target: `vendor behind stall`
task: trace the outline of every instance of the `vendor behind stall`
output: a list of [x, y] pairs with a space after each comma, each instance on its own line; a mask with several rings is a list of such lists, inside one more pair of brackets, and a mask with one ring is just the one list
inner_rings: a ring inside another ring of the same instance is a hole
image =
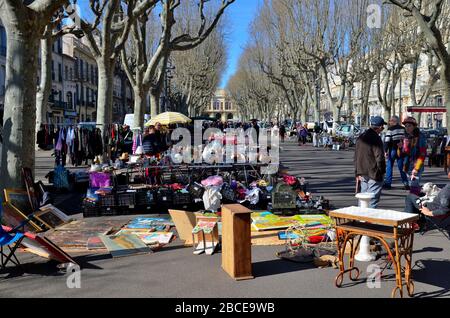
[[148, 132], [143, 138], [143, 147], [145, 155], [154, 156], [158, 154], [162, 151], [162, 146], [159, 137], [157, 136], [155, 126], [151, 126], [149, 127], [148, 128]]

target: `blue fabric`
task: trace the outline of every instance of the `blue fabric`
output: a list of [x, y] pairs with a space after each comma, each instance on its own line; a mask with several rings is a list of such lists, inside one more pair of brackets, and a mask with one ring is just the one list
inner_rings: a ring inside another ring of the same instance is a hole
[[17, 233], [13, 235], [9, 235], [8, 233], [4, 232], [2, 228], [0, 227], [1, 228], [0, 233], [0, 246], [5, 246], [10, 245], [16, 242], [24, 236], [24, 234], [22, 233]]
[[407, 175], [404, 171], [404, 159], [398, 157], [397, 151], [396, 149], [392, 149], [389, 154], [387, 161], [387, 167], [385, 180], [385, 184], [390, 186], [391, 184], [392, 186], [393, 178], [393, 169], [395, 162], [396, 160], [397, 162], [397, 166], [399, 170], [401, 176], [402, 182], [404, 185], [408, 185], [409, 183]]

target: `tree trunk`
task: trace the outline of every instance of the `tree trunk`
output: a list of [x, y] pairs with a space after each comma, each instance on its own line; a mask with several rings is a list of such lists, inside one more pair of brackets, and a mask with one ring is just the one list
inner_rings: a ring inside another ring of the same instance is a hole
[[37, 91], [36, 100], [36, 132], [40, 129], [41, 124], [47, 124], [47, 111], [49, 96], [51, 93], [51, 87], [52, 83], [51, 78], [52, 48], [53, 42], [51, 36], [49, 36], [39, 42], [41, 42], [41, 74], [39, 86]]
[[450, 123], [450, 65], [447, 66], [442, 68], [443, 77], [442, 75], [444, 88], [445, 102], [445, 106], [447, 111], [446, 114], [446, 122], [444, 127], [449, 127]]
[[150, 93], [151, 112], [151, 118], [153, 118], [157, 116], [160, 112], [159, 105], [160, 94], [154, 90], [151, 90]]
[[40, 34], [32, 21], [11, 22], [3, 20], [7, 33], [7, 41], [6, 76], [6, 88], [3, 125], [3, 148], [1, 162], [1, 183], [0, 188], [23, 188], [24, 184], [22, 180], [21, 167], [27, 167], [34, 171], [35, 148], [36, 102], [38, 53]]
[[99, 75], [98, 82], [98, 93], [97, 116], [96, 122], [99, 128], [101, 129], [104, 143], [103, 162], [106, 162], [109, 157], [109, 146], [104, 142], [108, 140], [108, 127], [112, 122], [113, 89], [114, 85], [114, 70], [111, 64], [107, 61], [103, 61], [103, 58], [100, 58], [97, 62]]
[[134, 127], [131, 128], [140, 128], [142, 132], [144, 128], [145, 111], [147, 105], [146, 100], [146, 96], [145, 92], [142, 91], [144, 90], [138, 90], [140, 89], [136, 88], [134, 90]]
[[347, 103], [348, 121], [349, 123], [353, 123], [355, 122], [353, 114], [353, 103], [352, 94], [354, 86], [352, 84], [351, 86], [347, 88]]

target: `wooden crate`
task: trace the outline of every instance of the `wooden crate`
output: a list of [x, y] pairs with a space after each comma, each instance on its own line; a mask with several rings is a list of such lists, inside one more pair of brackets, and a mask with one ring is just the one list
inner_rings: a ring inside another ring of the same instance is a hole
[[240, 204], [233, 204], [231, 205], [224, 205], [222, 209], [222, 267], [234, 280], [244, 280], [253, 279], [252, 271], [251, 248], [251, 211]]

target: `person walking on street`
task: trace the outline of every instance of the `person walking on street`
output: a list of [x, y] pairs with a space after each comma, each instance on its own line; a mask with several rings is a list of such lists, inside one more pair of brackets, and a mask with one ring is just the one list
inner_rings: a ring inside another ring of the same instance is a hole
[[280, 127], [279, 134], [280, 134], [281, 142], [284, 143], [285, 141], [286, 132], [286, 128], [284, 124], [283, 123]]
[[305, 127], [301, 124], [298, 127], [298, 136], [299, 146], [307, 144], [306, 143], [306, 137], [307, 139], [308, 132]]
[[376, 116], [371, 121], [371, 127], [359, 137], [356, 144], [355, 159], [355, 173], [357, 181], [361, 183], [361, 192], [366, 193], [372, 193], [376, 196], [370, 202], [370, 208], [377, 208], [380, 201], [384, 180], [384, 176], [386, 172], [386, 165], [383, 142], [380, 136], [381, 133], [384, 129], [384, 125], [387, 125], [383, 118]]
[[396, 161], [397, 161], [397, 166], [400, 172], [401, 179], [403, 184], [405, 188], [409, 190], [409, 185], [408, 178], [404, 170], [404, 159], [402, 156], [402, 149], [404, 140], [406, 137], [406, 131], [404, 127], [400, 125], [400, 119], [398, 116], [394, 116], [390, 119], [389, 124], [390, 126], [385, 136], [385, 144], [384, 148], [387, 161], [387, 167], [386, 176], [384, 184], [384, 189], [391, 190], [392, 186], [393, 178], [393, 168]]
[[407, 174], [411, 193], [419, 195], [421, 190], [420, 183], [421, 177], [423, 173], [427, 154], [427, 141], [425, 136], [418, 127], [416, 119], [412, 117], [408, 117], [403, 123], [407, 134], [403, 144], [403, 155], [405, 159], [404, 170]]

